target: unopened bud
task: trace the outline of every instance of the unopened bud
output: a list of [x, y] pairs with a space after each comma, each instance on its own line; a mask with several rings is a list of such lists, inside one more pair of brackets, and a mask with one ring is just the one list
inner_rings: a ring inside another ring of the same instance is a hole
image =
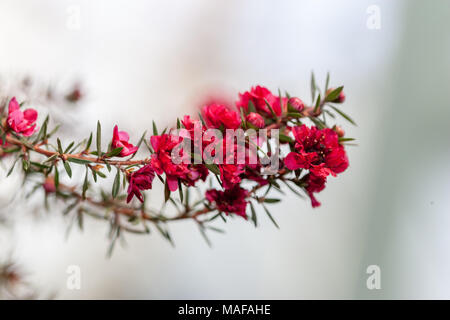
[[258, 128], [264, 128], [265, 124], [263, 117], [259, 114], [254, 112], [252, 112], [248, 114], [246, 118], [246, 121], [250, 123], [254, 126]]
[[[344, 92], [342, 91], [341, 91], [336, 99], [335, 99], [331, 102], [338, 103], [342, 103], [344, 102], [346, 97], [345, 96]], [[333, 88], [331, 88], [327, 90], [326, 93], [327, 97], [333, 90], [336, 90]]]
[[46, 193], [52, 193], [56, 191], [55, 182], [54, 183], [54, 178], [49, 176], [50, 177], [47, 177], [43, 184], [43, 187]]
[[345, 131], [341, 128], [343, 127], [337, 126], [335, 126], [334, 129], [335, 132], [337, 133], [338, 137], [343, 137], [345, 135]]
[[304, 104], [302, 100], [296, 97], [293, 97], [288, 100], [288, 105], [292, 106], [295, 109], [299, 112], [303, 111], [304, 108]]

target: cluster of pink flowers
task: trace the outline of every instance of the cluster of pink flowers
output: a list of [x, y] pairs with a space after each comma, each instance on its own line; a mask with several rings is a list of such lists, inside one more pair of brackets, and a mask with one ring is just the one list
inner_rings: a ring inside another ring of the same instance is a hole
[[[202, 136], [200, 142], [195, 138], [198, 127], [202, 133], [209, 129], [217, 129], [223, 132], [229, 129], [234, 130], [244, 128], [261, 129], [271, 125], [278, 125], [279, 118], [293, 111], [310, 117], [312, 108], [306, 109], [302, 100], [295, 97], [287, 98], [274, 95], [265, 87], [257, 86], [241, 94], [233, 107], [219, 103], [211, 103], [202, 107], [200, 120], [185, 116], [181, 121], [183, 132], [177, 135], [170, 131], [151, 136], [149, 145], [152, 153], [140, 168], [126, 170], [129, 184], [127, 202], [131, 201], [135, 196], [140, 202], [145, 201], [142, 192], [152, 188], [153, 181], [156, 176], [165, 181], [170, 192], [176, 191], [180, 185], [195, 186], [198, 181], [205, 181], [210, 171], [218, 175], [223, 190], [211, 189], [206, 191], [205, 198], [209, 203], [215, 205], [216, 209], [227, 214], [235, 214], [247, 219], [246, 211], [250, 191], [243, 187], [243, 181], [256, 183], [258, 187], [271, 183], [270, 178], [262, 171], [263, 167], [258, 156], [255, 163], [248, 160], [252, 152], [249, 141], [240, 146], [232, 139]], [[313, 207], [320, 206], [314, 194], [324, 190], [328, 175], [336, 176], [346, 170], [349, 164], [345, 150], [339, 139], [345, 132], [339, 127], [320, 129], [315, 126], [309, 127], [297, 121], [299, 125], [291, 127], [284, 124], [283, 129], [286, 134], [292, 134], [295, 140], [284, 140], [291, 150], [276, 168], [282, 170], [295, 172], [298, 178], [296, 182], [308, 193]], [[194, 154], [180, 148], [179, 156], [181, 161], [173, 161], [173, 151], [182, 143], [185, 138], [194, 142], [194, 148], [204, 152], [213, 145], [215, 151], [242, 148], [246, 150], [243, 163], [237, 161], [237, 152], [233, 152], [231, 159], [227, 158], [225, 163], [212, 163], [217, 170], [212, 170], [207, 163], [191, 161]], [[13, 133], [27, 137], [36, 132], [36, 120], [38, 115], [35, 109], [22, 110], [15, 97], [9, 101], [6, 134]], [[120, 131], [117, 124], [112, 131], [111, 150], [117, 149], [113, 156], [120, 157], [132, 156], [138, 151], [138, 147], [129, 142], [128, 132]], [[55, 192], [55, 185], [51, 179], [47, 179], [43, 187], [47, 193]], [[340, 103], [346, 99], [342, 90], [333, 102]], [[258, 138], [255, 143], [260, 144]]]
[[[331, 129], [320, 130], [314, 126], [310, 128], [304, 125], [286, 129], [292, 131], [295, 138], [295, 150], [288, 154], [284, 161], [285, 168], [293, 171], [301, 169], [309, 170], [302, 178], [304, 188], [310, 196], [313, 208], [320, 205], [313, 194], [324, 189], [328, 174], [335, 175], [344, 171], [348, 166], [348, 161], [344, 148], [339, 142], [337, 132]], [[150, 141], [154, 151], [152, 155], [150, 164], [130, 175], [130, 184], [128, 202], [136, 194], [141, 201], [140, 193], [136, 191], [150, 188], [154, 176], [153, 172], [159, 175], [165, 174], [167, 183], [170, 191], [175, 191], [180, 183], [191, 187], [199, 180], [205, 180], [209, 172], [204, 164], [176, 164], [172, 161], [171, 152], [185, 138], [189, 138], [194, 142], [194, 128], [201, 125], [199, 120], [192, 120], [189, 116], [185, 116], [181, 122], [189, 134], [178, 136], [168, 133], [151, 137]], [[246, 122], [259, 129], [265, 127], [267, 122], [274, 118], [273, 112], [277, 116], [281, 116], [287, 111], [288, 105], [299, 112], [303, 111], [305, 107], [301, 99], [297, 98], [281, 98], [271, 93], [267, 88], [257, 86], [248, 91], [241, 94], [234, 108], [223, 104], [213, 103], [204, 106], [201, 111], [206, 127], [202, 129], [214, 128], [222, 130], [242, 128], [241, 107], [244, 111]], [[239, 165], [236, 160], [217, 164], [220, 174], [220, 179], [223, 190], [212, 189], [207, 191], [205, 195], [206, 200], [215, 205], [218, 210], [227, 214], [233, 213], [246, 218], [247, 199], [249, 192], [240, 185], [245, 180], [255, 181], [258, 185], [268, 184], [268, 179], [261, 174], [261, 165], [258, 158], [257, 164], [244, 163]], [[225, 138], [218, 140], [210, 139], [193, 145], [204, 150], [206, 143], [220, 144], [224, 151], [228, 142]], [[342, 93], [338, 98], [341, 102], [344, 98]], [[190, 157], [190, 154], [181, 154], [181, 157]], [[146, 175], [141, 172], [145, 168], [145, 172], [152, 173]], [[253, 104], [253, 110], [248, 109]], [[238, 147], [234, 144], [232, 148]]]
[[339, 142], [337, 133], [333, 130], [328, 128], [320, 130], [315, 127], [308, 128], [306, 124], [292, 129], [295, 139], [295, 151], [289, 153], [284, 161], [287, 168], [291, 170], [306, 169], [310, 171], [305, 177], [306, 189], [311, 199], [313, 208], [321, 205], [315, 198], [314, 193], [322, 191], [324, 189], [327, 176], [330, 175], [334, 176], [346, 170], [349, 164], [347, 156], [343, 146]]

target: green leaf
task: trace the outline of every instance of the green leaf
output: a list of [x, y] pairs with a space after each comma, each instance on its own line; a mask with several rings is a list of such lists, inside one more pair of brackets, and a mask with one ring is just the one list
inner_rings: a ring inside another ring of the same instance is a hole
[[265, 198], [264, 201], [266, 203], [277, 203], [281, 201], [280, 199], [272, 198]]
[[264, 99], [265, 102], [267, 107], [268, 107], [271, 113], [272, 116], [276, 121], [278, 118], [274, 111], [272, 107], [267, 100], [268, 99]]
[[343, 90], [343, 86], [341, 86], [335, 89], [327, 95], [325, 100], [328, 102], [331, 102], [335, 100], [339, 97], [340, 92]]
[[96, 174], [102, 178], [106, 178], [106, 176], [103, 172], [99, 171], [96, 171]]
[[74, 146], [75, 142], [73, 140], [64, 151], [64, 154], [68, 153], [70, 149]]
[[80, 164], [87, 164], [91, 162], [89, 160], [81, 159], [70, 157], [69, 158], [68, 156], [67, 161]]
[[328, 90], [330, 77], [330, 73], [328, 71], [327, 73], [325, 87], [325, 92]]
[[251, 219], [255, 227], [257, 227], [257, 217], [255, 209], [252, 202], [249, 201], [252, 214], [251, 217]]
[[279, 134], [279, 140], [282, 142], [293, 142], [294, 140], [290, 137], [286, 135], [282, 134]]
[[119, 191], [120, 187], [120, 169], [117, 169], [117, 171], [112, 188], [112, 196], [114, 199], [117, 195]]
[[319, 94], [315, 105], [314, 112], [317, 112], [319, 110], [321, 101], [321, 95]]
[[279, 229], [279, 226], [278, 225], [272, 216], [269, 211], [263, 203], [262, 205], [266, 213], [274, 225]]
[[59, 183], [59, 174], [58, 169], [56, 163], [54, 166], [55, 171], [54, 178], [54, 180], [55, 188], [58, 189]]
[[339, 142], [345, 142], [357, 140], [354, 138], [349, 138], [341, 137], [337, 140], [339, 140]]
[[87, 191], [89, 186], [88, 179], [88, 168], [86, 165], [86, 171], [84, 180], [83, 184], [82, 193], [83, 200], [85, 198], [86, 192]]
[[209, 247], [211, 247], [212, 246], [211, 242], [206, 234], [204, 226], [202, 224], [198, 224], [200, 232], [200, 233]]
[[106, 158], [117, 156], [123, 149], [123, 147], [120, 147], [116, 148], [112, 150], [105, 155], [105, 157], [108, 157]]
[[178, 179], [178, 187], [179, 195], [181, 203], [182, 203], [184, 199], [183, 198], [183, 193], [181, 181], [182, 180]]
[[9, 177], [13, 171], [14, 168], [16, 163], [17, 162], [19, 158], [16, 158], [16, 159], [13, 163], [7, 174], [7, 177]]
[[315, 100], [315, 95], [317, 87], [316, 83], [315, 78], [314, 72], [311, 72], [311, 85], [310, 83], [311, 89], [311, 97], [313, 103]]
[[85, 149], [86, 150], [88, 150], [90, 147], [92, 143], [93, 136], [92, 132], [91, 132], [89, 137], [87, 141], [87, 143]]
[[205, 167], [215, 174], [218, 175], [220, 175], [220, 171], [217, 165], [215, 164], [208, 164], [204, 163]]
[[158, 136], [158, 132], [156, 124], [154, 120], [152, 121], [153, 133], [154, 136]]
[[167, 202], [170, 197], [170, 191], [167, 181], [167, 180], [166, 178], [164, 185], [165, 189], [164, 190], [165, 202]]
[[49, 115], [47, 115], [42, 125], [36, 138], [33, 142], [33, 144], [36, 144], [40, 139], [45, 138], [47, 131], [47, 127], [49, 119]]
[[345, 119], [352, 124], [356, 126], [357, 125], [353, 119], [342, 111], [337, 108], [333, 106], [330, 107], [332, 108], [340, 115]]
[[97, 126], [96, 145], [97, 143], [97, 155], [100, 157], [102, 153], [101, 148], [101, 126], [100, 121], [98, 121]]
[[64, 162], [63, 161], [64, 167], [67, 173], [70, 178], [72, 177], [72, 172], [69, 162]]
[[58, 153], [63, 154], [63, 151], [61, 142], [59, 138], [57, 138], [57, 141]]

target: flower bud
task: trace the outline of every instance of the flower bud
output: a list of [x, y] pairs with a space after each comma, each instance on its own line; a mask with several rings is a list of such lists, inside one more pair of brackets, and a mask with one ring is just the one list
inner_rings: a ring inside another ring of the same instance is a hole
[[304, 108], [304, 104], [302, 100], [296, 97], [293, 97], [288, 100], [288, 105], [292, 106], [295, 109], [299, 112], [303, 111]]
[[343, 137], [345, 134], [345, 132], [342, 127], [338, 126], [336, 126], [333, 128], [336, 133], [337, 133], [338, 137]]
[[[346, 97], [345, 96], [344, 92], [342, 91], [341, 91], [336, 99], [331, 102], [338, 103], [342, 103], [344, 102]], [[333, 88], [331, 88], [327, 90], [326, 93], [327, 97], [333, 90], [336, 90]]]
[[47, 177], [42, 186], [47, 194], [50, 193], [54, 193], [56, 190], [54, 179], [55, 178], [48, 176], [50, 177]]
[[248, 114], [246, 118], [246, 121], [250, 123], [254, 126], [258, 128], [262, 128], [266, 125], [265, 124], [263, 117], [259, 114], [254, 112], [252, 112]]

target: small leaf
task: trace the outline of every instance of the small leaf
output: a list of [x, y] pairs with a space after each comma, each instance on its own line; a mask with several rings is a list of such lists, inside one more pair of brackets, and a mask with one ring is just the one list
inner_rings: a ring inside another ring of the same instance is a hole
[[328, 71], [327, 73], [325, 87], [325, 92], [328, 90], [330, 77], [330, 73]]
[[19, 158], [16, 158], [16, 159], [13, 163], [7, 174], [7, 177], [9, 177], [13, 171], [14, 168], [16, 163], [17, 162]]
[[356, 126], [357, 125], [353, 119], [349, 116], [337, 108], [333, 106], [331, 106], [336, 112], [352, 124]]
[[264, 99], [265, 102], [267, 107], [268, 107], [271, 113], [272, 116], [276, 121], [278, 118], [274, 111], [272, 107], [267, 100], [268, 99]]
[[64, 162], [63, 161], [64, 167], [67, 173], [70, 178], [72, 177], [72, 172], [69, 162]]
[[73, 140], [64, 151], [64, 154], [68, 153], [70, 149], [74, 146], [75, 142]]
[[92, 132], [91, 132], [86, 145], [85, 150], [88, 150], [90, 148], [92, 141], [93, 136]]
[[294, 140], [290, 137], [286, 135], [282, 134], [279, 134], [279, 140], [282, 142], [293, 142]]
[[100, 121], [98, 121], [97, 126], [97, 134], [96, 138], [97, 148], [97, 155], [100, 157], [102, 153], [101, 148], [101, 126]]
[[265, 197], [264, 202], [269, 203], [277, 203], [281, 201], [280, 199], [272, 198], [266, 198]]
[[55, 188], [58, 189], [59, 183], [59, 174], [58, 169], [56, 163], [54, 166], [55, 171], [54, 178], [54, 180]]
[[61, 142], [59, 138], [57, 138], [57, 142], [58, 152], [61, 154], [63, 154], [63, 151]]
[[251, 214], [251, 219], [255, 227], [257, 227], [257, 217], [255, 209], [252, 202], [249, 201], [252, 215]]
[[170, 197], [170, 191], [167, 180], [166, 178], [164, 186], [165, 187], [164, 191], [165, 201], [166, 203]]
[[154, 120], [152, 121], [153, 133], [154, 136], [158, 136], [158, 132], [156, 124]]
[[117, 195], [119, 191], [120, 187], [120, 169], [117, 169], [117, 173], [115, 177], [112, 189], [112, 196], [114, 199]]
[[87, 164], [91, 162], [88, 160], [76, 158], [70, 157], [69, 158], [68, 156], [67, 161], [80, 164]]
[[86, 171], [84, 180], [83, 184], [82, 193], [83, 200], [85, 198], [86, 192], [88, 189], [89, 184], [88, 181], [88, 168], [86, 165]]
[[315, 95], [317, 87], [315, 79], [314, 71], [313, 73], [312, 71], [311, 76], [311, 85], [310, 83], [311, 89], [311, 98], [314, 103], [315, 97]]
[[178, 187], [179, 195], [181, 203], [183, 202], [183, 193], [181, 181], [182, 180], [178, 179]]
[[217, 165], [215, 164], [205, 164], [207, 163], [204, 164], [207, 169], [208, 169], [216, 175], [220, 175], [220, 171]]
[[319, 94], [315, 105], [314, 112], [316, 112], [320, 109], [321, 99], [321, 95]]
[[112, 150], [105, 155], [105, 157], [108, 157], [106, 158], [117, 156], [123, 149], [123, 147], [120, 147], [116, 148]]
[[279, 226], [278, 225], [272, 216], [269, 211], [264, 204], [262, 205], [266, 213], [274, 225], [279, 229]]

